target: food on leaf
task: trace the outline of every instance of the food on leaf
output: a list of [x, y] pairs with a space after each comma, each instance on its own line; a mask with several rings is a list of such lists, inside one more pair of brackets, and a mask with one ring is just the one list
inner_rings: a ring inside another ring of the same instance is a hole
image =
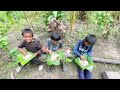
[[89, 64], [88, 61], [79, 60], [79, 64], [80, 62], [83, 66], [87, 66]]
[[29, 60], [27, 59], [31, 58], [31, 56], [33, 55], [29, 54], [27, 55], [24, 57], [22, 57], [26, 60]]
[[66, 50], [66, 52], [68, 55], [71, 51], [70, 50]]
[[59, 59], [59, 55], [57, 54], [52, 54], [51, 56], [51, 60], [54, 61], [58, 60]]

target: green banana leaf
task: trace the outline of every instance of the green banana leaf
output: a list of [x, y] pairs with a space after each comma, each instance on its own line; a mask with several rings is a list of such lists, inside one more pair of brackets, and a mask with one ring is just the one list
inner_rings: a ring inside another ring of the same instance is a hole
[[80, 58], [76, 58], [75, 61], [75, 62], [79, 67], [83, 72], [85, 69], [85, 67], [81, 64], [79, 62]]
[[89, 64], [93, 63], [93, 61], [91, 57], [85, 54], [84, 55], [84, 56], [89, 63]]
[[53, 15], [56, 19], [57, 16], [58, 11], [57, 13], [57, 11], [53, 11]]
[[51, 55], [48, 54], [47, 60], [46, 60], [48, 65], [60, 65], [60, 63], [61, 65], [60, 60], [65, 60], [64, 51], [62, 50], [58, 51], [53, 53], [56, 54], [59, 56], [59, 59], [54, 61], [51, 60]]
[[60, 65], [60, 59], [55, 61], [53, 61], [52, 62], [51, 57], [52, 56], [48, 55], [47, 62], [48, 65]]
[[61, 50], [53, 53], [59, 55], [59, 59], [55, 61], [53, 61], [52, 62], [51, 57], [48, 53], [48, 56], [46, 60], [47, 64], [50, 65], [60, 65], [60, 63], [61, 65], [60, 60], [64, 60], [66, 64], [73, 62], [72, 61], [72, 59], [68, 58], [65, 57], [65, 53], [64, 50]]
[[90, 64], [87, 66], [86, 65], [86, 69], [90, 71], [91, 73], [94, 67], [94, 63], [92, 63]]
[[21, 64], [23, 68], [24, 64], [25, 65], [31, 60], [35, 57], [35, 54], [31, 52], [26, 52], [32, 56], [26, 59], [24, 59], [24, 55], [20, 53], [20, 54], [17, 55], [18, 59], [17, 57], [17, 62]]
[[75, 61], [75, 62], [79, 67], [80, 69], [84, 71], [86, 69], [92, 72], [93, 68], [94, 68], [94, 64], [92, 58], [88, 56], [85, 54], [84, 55], [84, 56], [88, 62], [89, 64], [86, 66], [84, 66], [79, 62], [80, 58], [76, 58]]
[[65, 61], [66, 65], [67, 64], [72, 62], [72, 59], [68, 58], [66, 58]]

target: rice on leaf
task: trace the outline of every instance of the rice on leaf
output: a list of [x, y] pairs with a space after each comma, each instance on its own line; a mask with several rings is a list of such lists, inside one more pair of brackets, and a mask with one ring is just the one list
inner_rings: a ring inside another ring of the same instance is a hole
[[47, 63], [49, 65], [60, 65], [60, 60], [65, 58], [64, 55], [64, 51], [60, 50], [60, 51], [55, 52], [51, 55], [48, 54]]
[[85, 57], [87, 61], [84, 61], [79, 58], [79, 57], [75, 59], [75, 63], [78, 65], [81, 70], [85, 70], [86, 69], [92, 72], [93, 68], [94, 68], [94, 64], [92, 58], [84, 54]]
[[17, 57], [17, 62], [21, 64], [23, 68], [24, 64], [25, 65], [31, 60], [35, 57], [35, 54], [31, 52], [26, 52], [29, 54], [25, 56], [22, 54], [21, 53], [17, 55], [18, 59]]

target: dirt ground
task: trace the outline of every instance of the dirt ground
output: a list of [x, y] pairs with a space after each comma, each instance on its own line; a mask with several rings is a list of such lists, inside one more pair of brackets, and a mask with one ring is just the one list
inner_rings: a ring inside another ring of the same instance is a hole
[[[14, 73], [16, 78], [21, 79], [78, 79], [78, 76], [77, 69], [74, 63], [71, 63], [67, 65], [68, 70], [66, 72], [62, 72], [62, 70], [60, 66], [56, 66], [54, 71], [52, 73], [48, 73], [46, 64], [44, 64], [44, 68], [40, 73], [38, 70], [38, 66], [32, 65], [28, 65], [24, 67], [20, 73]], [[120, 43], [115, 41], [111, 42], [107, 40], [102, 39], [98, 39], [97, 42], [94, 47], [93, 53], [93, 57], [107, 58], [120, 60]], [[102, 73], [107, 70], [114, 71], [120, 71], [120, 65], [117, 65], [107, 64], [95, 62], [95, 67], [92, 74], [93, 74], [93, 79], [102, 79]], [[14, 30], [9, 34], [10, 48], [12, 48], [17, 47], [22, 39], [20, 31], [16, 31]], [[15, 70], [17, 67], [17, 66], [9, 70], [5, 70], [9, 72], [6, 72], [0, 71], [0, 78], [9, 79], [11, 78], [11, 72], [15, 72]], [[44, 31], [41, 32], [43, 33], [40, 33], [41, 31], [38, 30], [39, 33], [36, 33], [40, 36], [39, 38], [41, 42], [42, 45], [49, 36], [48, 32]], [[5, 59], [5, 58], [1, 57], [0, 60], [0, 67], [4, 67], [9, 63], [9, 59], [7, 62]], [[76, 36], [73, 40], [72, 37], [74, 37], [74, 33], [73, 36], [71, 34], [71, 39], [67, 41], [68, 46], [70, 44], [74, 45], [76, 40], [78, 40], [78, 39]], [[115, 38], [118, 40], [119, 40], [119, 36]], [[66, 44], [63, 45], [66, 46]], [[37, 37], [36, 35], [35, 37]]]

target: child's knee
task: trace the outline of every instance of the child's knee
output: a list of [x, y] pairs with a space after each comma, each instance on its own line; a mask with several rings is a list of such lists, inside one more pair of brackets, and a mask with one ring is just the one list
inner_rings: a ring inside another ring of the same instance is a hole
[[33, 58], [35, 59], [31, 60], [31, 64], [43, 65], [42, 64], [44, 63], [38, 59], [40, 58]]

